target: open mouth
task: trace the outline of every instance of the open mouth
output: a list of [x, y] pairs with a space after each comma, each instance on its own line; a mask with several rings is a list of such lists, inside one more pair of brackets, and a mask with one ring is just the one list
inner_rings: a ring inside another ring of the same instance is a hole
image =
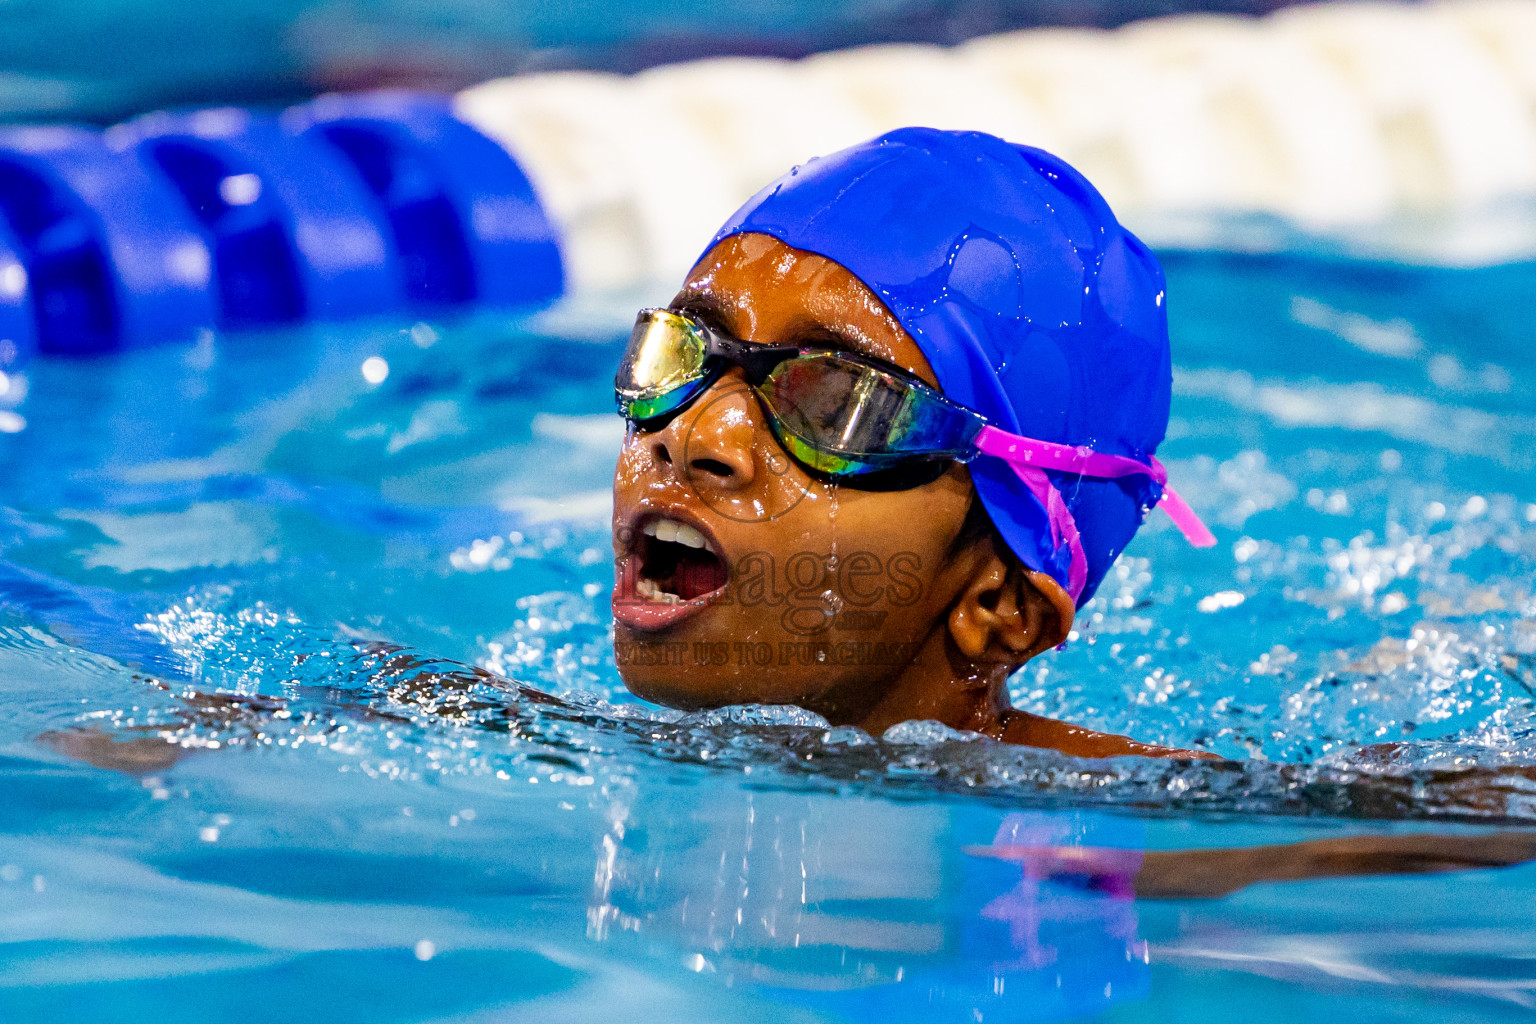
[[670, 518], [654, 518], [643, 523], [633, 548], [637, 571], [633, 589], [634, 596], [648, 602], [671, 604], [693, 601], [723, 588], [729, 578], [726, 564], [708, 538], [696, 526]]

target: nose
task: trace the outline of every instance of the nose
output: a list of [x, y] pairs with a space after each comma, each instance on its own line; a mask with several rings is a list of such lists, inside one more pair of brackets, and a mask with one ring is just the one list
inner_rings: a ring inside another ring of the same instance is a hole
[[758, 405], [740, 370], [733, 370], [719, 379], [665, 427], [647, 439], [653, 457], [658, 463], [669, 465], [692, 485], [719, 491], [738, 491], [750, 487], [756, 476], [755, 444], [760, 426]]

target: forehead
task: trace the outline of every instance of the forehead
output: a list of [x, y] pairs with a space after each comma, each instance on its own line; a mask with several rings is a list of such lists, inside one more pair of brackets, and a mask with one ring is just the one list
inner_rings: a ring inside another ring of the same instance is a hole
[[790, 247], [772, 236], [745, 232], [720, 241], [694, 266], [672, 306], [702, 314], [719, 328], [743, 340], [761, 344], [828, 344], [893, 364], [937, 387], [937, 380], [920, 348], [875, 294], [846, 268], [823, 256]]

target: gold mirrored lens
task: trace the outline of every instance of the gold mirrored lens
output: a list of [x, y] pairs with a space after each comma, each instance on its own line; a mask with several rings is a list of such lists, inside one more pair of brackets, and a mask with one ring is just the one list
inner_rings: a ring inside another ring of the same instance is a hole
[[642, 313], [635, 326], [616, 380], [617, 389], [627, 397], [657, 396], [700, 378], [704, 374], [705, 342], [695, 325], [686, 318], [664, 310], [652, 310]]

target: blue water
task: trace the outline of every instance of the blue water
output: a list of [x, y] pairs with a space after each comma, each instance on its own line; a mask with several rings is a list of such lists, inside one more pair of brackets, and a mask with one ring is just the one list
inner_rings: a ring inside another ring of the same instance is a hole
[[[878, 739], [785, 709], [737, 709], [686, 718], [633, 702], [619, 687], [609, 649], [607, 484], [621, 431], [607, 392], [621, 334], [641, 296], [420, 324], [393, 321], [206, 339], [196, 347], [33, 364], [0, 394], [0, 1020], [173, 1021], [1039, 1021], [1517, 1020], [1536, 1007], [1536, 868], [1260, 884], [1220, 900], [1135, 900], [1067, 878], [1032, 878], [999, 850], [1012, 844], [1168, 850], [1421, 830], [1473, 832], [1536, 822], [1536, 783], [1514, 769], [1536, 764], [1536, 331], [1528, 314], [1536, 267], [1436, 272], [1326, 258], [1169, 256], [1176, 368], [1174, 413], [1164, 461], [1221, 543], [1194, 553], [1158, 518], [1134, 542], [1064, 648], [1037, 660], [1014, 680], [1015, 700], [1030, 710], [1243, 759], [1239, 765], [1084, 762], [909, 725]], [[479, 665], [567, 698], [564, 708], [542, 707], [455, 664]], [[376, 384], [362, 370], [376, 357], [389, 372]]]

